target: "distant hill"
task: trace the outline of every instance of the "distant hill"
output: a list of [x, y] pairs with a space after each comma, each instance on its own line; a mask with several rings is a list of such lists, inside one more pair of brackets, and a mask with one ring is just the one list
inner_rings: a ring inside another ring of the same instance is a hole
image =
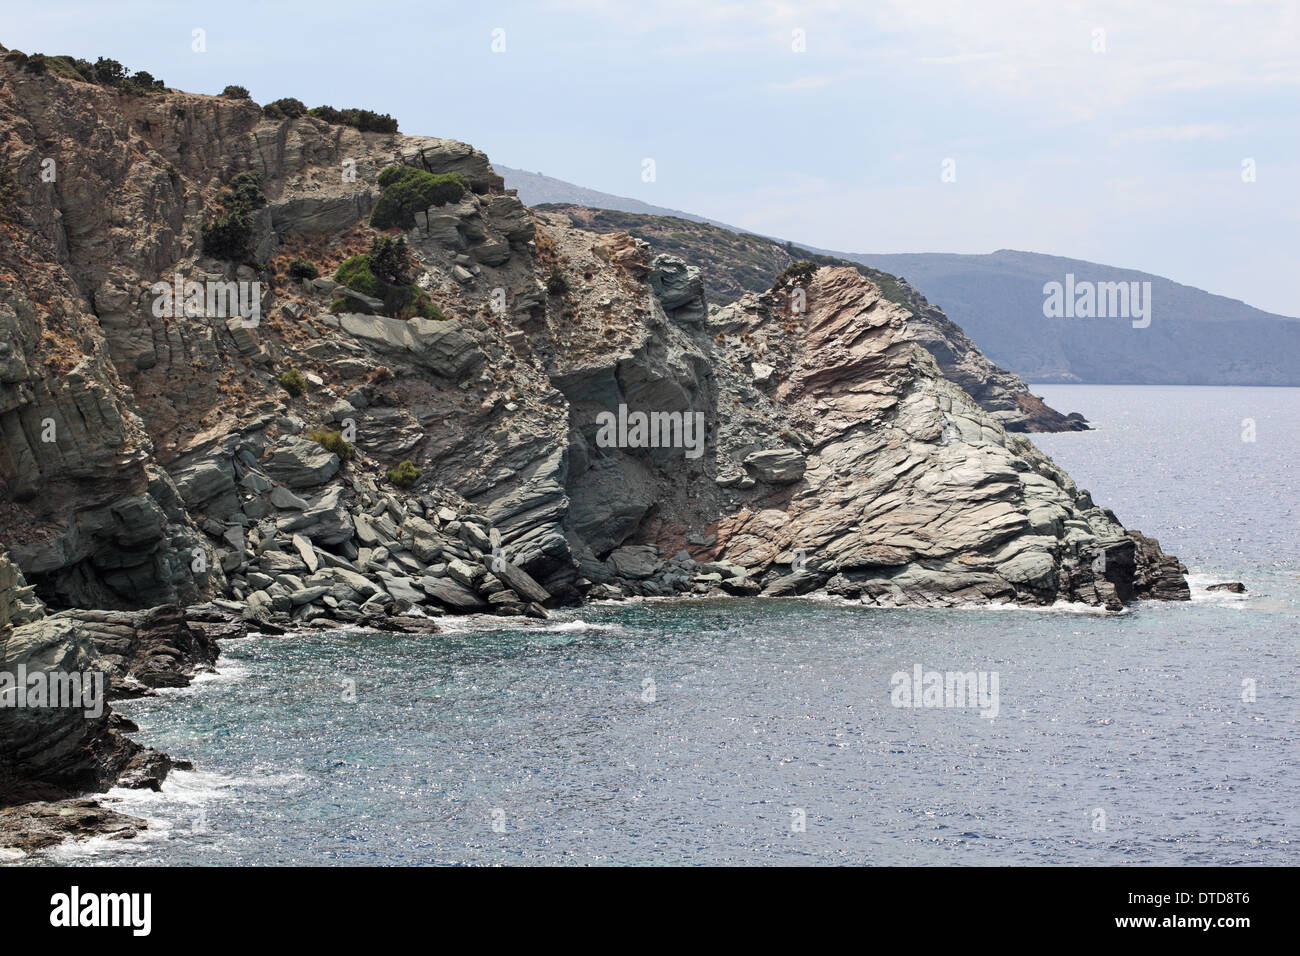
[[[986, 255], [915, 254], [882, 255], [837, 254], [906, 278], [957, 323], [992, 360], [1035, 382], [1081, 382], [1123, 384], [1300, 385], [1300, 320], [1277, 315], [1155, 275], [1073, 259], [1012, 250], [1002, 250]], [[1078, 282], [1151, 282], [1152, 319], [1148, 328], [1135, 328], [1127, 318], [1044, 318], [1044, 283], [1063, 282], [1068, 274]]]
[[512, 168], [493, 163], [493, 169], [504, 178], [507, 188], [516, 189], [520, 199], [527, 205], [562, 204], [620, 211], [653, 216], [669, 216], [718, 226], [732, 231], [741, 232], [739, 228], [700, 216], [678, 210], [657, 206], [627, 197], [622, 197], [583, 187], [537, 173]]
[[[987, 255], [845, 253], [801, 244], [806, 249], [871, 267], [904, 278], [962, 329], [989, 359], [1032, 383], [1300, 385], [1300, 319], [1267, 313], [1244, 303], [1147, 273], [1068, 258], [1005, 249]], [[563, 203], [716, 225], [739, 235], [711, 270], [710, 296], [719, 302], [770, 283], [770, 264], [761, 254], [746, 266], [745, 247], [754, 245], [741, 229], [707, 218], [585, 188], [538, 174], [498, 166], [494, 167], [527, 205]], [[1043, 313], [1045, 283], [1064, 282], [1069, 274], [1078, 282], [1151, 282], [1152, 320], [1147, 328], [1134, 328], [1130, 318], [1046, 318]], [[672, 234], [660, 234], [659, 245], [673, 242]]]

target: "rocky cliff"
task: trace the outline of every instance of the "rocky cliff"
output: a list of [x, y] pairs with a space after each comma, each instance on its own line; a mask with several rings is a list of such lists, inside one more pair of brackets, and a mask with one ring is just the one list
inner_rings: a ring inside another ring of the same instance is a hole
[[889, 300], [904, 307], [911, 336], [933, 355], [943, 375], [956, 383], [1009, 431], [1044, 432], [1087, 430], [1087, 422], [1079, 413], [1062, 414], [1031, 394], [1024, 380], [989, 361], [958, 326], [906, 281], [854, 261], [834, 257], [715, 224], [662, 215], [640, 214], [566, 204], [545, 204], [539, 210], [564, 214], [577, 227], [598, 232], [625, 232], [648, 243], [653, 250], [688, 261], [687, 277], [701, 285], [705, 299], [711, 306], [724, 306], [747, 292], [765, 292], [784, 271], [800, 262], [851, 267], [873, 281]]
[[[530, 614], [589, 595], [790, 592], [823, 587], [879, 604], [1078, 600], [1110, 606], [1173, 586], [1157, 547], [1144, 549], [1026, 440], [1011, 434], [996, 371], [942, 315], [849, 267], [810, 269], [722, 308], [710, 307], [696, 267], [622, 233], [592, 234], [566, 215], [531, 212], [506, 190], [482, 153], [453, 141], [357, 131], [309, 116], [269, 116], [251, 101], [168, 92], [136, 95], [4, 64], [4, 156], [21, 189], [6, 211], [0, 273], [0, 483], [5, 546], [39, 596], [52, 607], [126, 609], [209, 600], [267, 625], [353, 623], [419, 629], [418, 616], [472, 610]], [[431, 303], [413, 315], [330, 277], [385, 233], [407, 240], [412, 293]], [[390, 166], [459, 178], [466, 188], [382, 232], [368, 225]], [[205, 254], [202, 235], [247, 172], [256, 174], [263, 201], [250, 211], [247, 251], [232, 261]], [[158, 308], [159, 288], [187, 282], [254, 287], [256, 317]], [[602, 433], [603, 417], [639, 413], [667, 428], [700, 422], [700, 441]], [[413, 484], [389, 474], [409, 460]], [[309, 258], [317, 278], [292, 271]]]

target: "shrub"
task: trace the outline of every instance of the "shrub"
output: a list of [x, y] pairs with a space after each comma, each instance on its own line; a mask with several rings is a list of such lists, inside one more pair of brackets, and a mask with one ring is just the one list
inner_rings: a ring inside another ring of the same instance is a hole
[[340, 431], [320, 428], [314, 430], [307, 435], [308, 440], [314, 441], [335, 454], [344, 462], [352, 460], [354, 453], [353, 446], [343, 438]]
[[307, 113], [307, 109], [301, 101], [295, 98], [288, 97], [276, 100], [264, 106], [263, 111], [264, 115], [272, 119], [291, 118], [301, 117]]
[[236, 175], [225, 188], [230, 193], [230, 201], [234, 202], [239, 209], [246, 212], [251, 212], [265, 205], [267, 200], [261, 186], [262, 179], [260, 173], [248, 171]]
[[567, 280], [557, 265], [553, 267], [546, 283], [547, 290], [550, 295], [562, 297], [568, 294], [569, 290], [569, 286]]
[[[444, 320], [445, 316], [425, 291], [410, 283], [410, 253], [404, 237], [379, 236], [374, 239], [369, 252], [344, 260], [334, 275], [334, 280], [356, 292], [381, 300], [386, 314], [405, 319], [417, 316], [422, 318]], [[342, 309], [347, 310], [346, 302], [342, 302]], [[340, 311], [332, 304], [331, 311]]]
[[405, 237], [380, 236], [374, 239], [368, 255], [371, 270], [379, 280], [394, 285], [407, 285], [411, 283], [410, 272], [411, 264], [409, 251]]
[[316, 279], [319, 275], [319, 271], [315, 264], [301, 256], [297, 256], [288, 264], [288, 273], [290, 277], [297, 279]]
[[339, 110], [324, 104], [308, 111], [309, 115], [333, 124], [350, 126], [362, 132], [373, 132], [394, 133], [398, 132], [398, 122], [388, 114], [379, 114], [369, 110], [352, 108]]
[[296, 369], [290, 369], [279, 375], [279, 382], [281, 386], [293, 396], [299, 396], [304, 392], [307, 386], [307, 382], [304, 376]]
[[777, 289], [790, 285], [805, 287], [811, 282], [814, 275], [819, 267], [816, 263], [805, 260], [793, 263], [789, 266], [774, 280], [772, 288]]
[[329, 310], [331, 313], [338, 314], [348, 310], [348, 300], [344, 297], [337, 297], [330, 303]]
[[250, 99], [251, 95], [248, 89], [239, 85], [227, 85], [220, 95], [224, 97], [238, 99]]
[[227, 261], [243, 261], [251, 255], [252, 224], [249, 217], [237, 211], [225, 211], [204, 225], [202, 233], [202, 247], [204, 255]]
[[165, 85], [163, 81], [155, 78], [146, 71], [139, 71], [124, 81], [121, 88], [128, 93], [143, 94], [165, 90]]
[[229, 261], [245, 261], [252, 256], [252, 213], [266, 204], [266, 198], [261, 188], [261, 175], [255, 172], [246, 172], [236, 175], [217, 197], [223, 211], [205, 224], [202, 233], [203, 251], [205, 255]]
[[46, 57], [42, 54], [38, 53], [32, 55], [22, 67], [27, 72], [36, 75], [42, 75], [46, 73], [47, 69], [47, 62]]
[[118, 86], [126, 79], [125, 69], [121, 63], [115, 60], [99, 57], [93, 67], [94, 75], [97, 82], [103, 85]]
[[413, 465], [410, 460], [404, 460], [394, 468], [387, 471], [390, 482], [401, 488], [407, 488], [414, 484], [420, 477], [422, 473], [420, 469]]
[[375, 298], [382, 298], [383, 289], [371, 268], [368, 255], [362, 254], [346, 259], [339, 267], [334, 276], [334, 280], [354, 291]]
[[380, 174], [379, 183], [382, 191], [371, 217], [371, 225], [379, 230], [396, 226], [409, 230], [415, 226], [415, 214], [431, 207], [459, 201], [470, 189], [459, 173], [433, 174], [410, 167], [389, 167]]

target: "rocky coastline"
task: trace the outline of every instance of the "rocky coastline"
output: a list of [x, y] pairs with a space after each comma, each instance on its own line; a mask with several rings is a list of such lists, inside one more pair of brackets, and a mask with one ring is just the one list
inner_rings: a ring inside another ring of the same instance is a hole
[[[248, 634], [355, 628], [435, 634], [440, 616], [473, 613], [543, 619], [554, 608], [636, 597], [833, 595], [872, 607], [941, 607], [1000, 601], [1041, 607], [1065, 600], [1117, 611], [1137, 599], [1187, 600], [1186, 568], [1083, 491], [1022, 433], [1041, 414], [964, 336], [946, 361], [935, 335], [951, 345], [961, 333], [928, 304], [900, 301], [856, 268], [801, 263], [727, 305], [708, 302], [699, 269], [626, 234], [586, 232], [566, 216], [532, 211], [506, 190], [481, 151], [449, 140], [357, 131], [310, 116], [276, 116], [245, 100], [170, 92], [135, 97], [53, 74], [26, 74], [4, 61], [0, 117], [11, 163], [26, 186], [0, 225], [0, 448], [0, 670], [106, 674], [109, 701], [184, 685], [217, 662], [219, 641]], [[141, 825], [83, 798], [114, 785], [158, 788], [173, 762], [129, 740], [130, 723], [107, 707], [92, 719], [72, 709], [0, 710], [0, 845], [30, 853], [65, 836], [133, 836]], [[396, 180], [390, 169], [458, 179], [464, 192], [414, 211], [409, 224], [376, 228], [370, 219]], [[255, 289], [256, 316], [159, 309], [157, 289], [175, 278]], [[238, 183], [258, 183], [245, 257], [218, 259], [201, 238]], [[389, 253], [399, 237], [410, 258], [395, 271], [409, 282], [355, 289], [359, 261]], [[54, 151], [65, 170], [56, 189], [40, 182], [40, 158]], [[611, 439], [604, 415], [635, 424]]]

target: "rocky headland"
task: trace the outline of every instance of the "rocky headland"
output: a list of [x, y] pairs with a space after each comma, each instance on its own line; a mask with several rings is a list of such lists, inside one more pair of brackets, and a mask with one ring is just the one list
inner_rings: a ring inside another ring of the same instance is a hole
[[[699, 267], [622, 232], [588, 232], [567, 213], [531, 211], [506, 189], [481, 151], [455, 141], [371, 131], [281, 105], [264, 109], [244, 97], [128, 90], [6, 56], [0, 66], [0, 158], [12, 187], [0, 193], [0, 530], [4, 592], [0, 669], [102, 670], [115, 698], [181, 685], [215, 663], [221, 638], [320, 627], [435, 633], [440, 615], [472, 613], [541, 618], [557, 606], [638, 597], [830, 594], [877, 607], [1073, 601], [1116, 610], [1139, 598], [1187, 599], [1185, 568], [1088, 496], [1023, 434], [1043, 412], [933, 307], [851, 266], [792, 263], [765, 288], [724, 304], [708, 301]], [[100, 822], [77, 796], [117, 784], [158, 786], [170, 761], [122, 736], [130, 724], [107, 709], [96, 719], [50, 710], [0, 713], [0, 801], [25, 813], [0, 812], [0, 843], [35, 849], [62, 833], [135, 832], [107, 811]], [[241, 311], [212, 307], [211, 289], [239, 290]]]

